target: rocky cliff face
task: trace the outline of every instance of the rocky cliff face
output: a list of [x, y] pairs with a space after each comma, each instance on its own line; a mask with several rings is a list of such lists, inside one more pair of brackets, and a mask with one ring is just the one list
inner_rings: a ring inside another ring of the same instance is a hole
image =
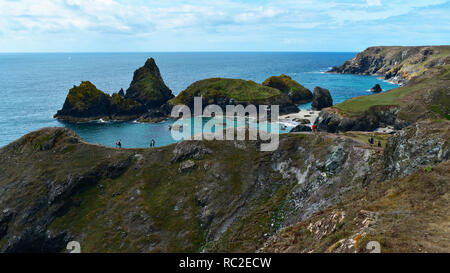
[[[389, 139], [383, 154], [380, 158], [366, 157], [371, 162], [365, 171], [373, 172], [364, 187], [356, 187], [341, 196], [341, 201], [336, 205], [332, 205], [308, 218], [302, 218], [297, 222], [281, 229], [264, 243], [259, 252], [334, 252], [341, 253], [372, 252], [369, 241], [378, 244], [381, 252], [447, 252], [449, 239], [447, 233], [448, 228], [445, 223], [449, 213], [448, 188], [448, 169], [450, 165], [448, 150], [449, 122], [437, 123], [427, 121], [406, 128]], [[434, 242], [426, 244], [422, 238], [428, 238]], [[341, 190], [347, 189], [341, 186]]]
[[[4, 166], [0, 179], [0, 252], [61, 252], [69, 240], [80, 241], [83, 252], [130, 252], [247, 251], [325, 251], [329, 248], [338, 251], [360, 251], [352, 236], [360, 235], [361, 242], [376, 237], [383, 247], [395, 251], [409, 246], [409, 251], [437, 251], [437, 247], [424, 243], [430, 240], [442, 240], [441, 230], [432, 232], [426, 238], [414, 235], [397, 236], [390, 231], [409, 227], [412, 215], [420, 215], [420, 225], [435, 226], [442, 218], [430, 216], [423, 207], [431, 203], [444, 214], [449, 208], [443, 200], [447, 181], [441, 177], [448, 174], [449, 145], [448, 136], [450, 125], [448, 121], [434, 122], [428, 121], [411, 126], [393, 136], [384, 149], [367, 145], [364, 135], [353, 134], [297, 133], [281, 136], [279, 150], [272, 152], [259, 152], [259, 141], [190, 141], [154, 149], [114, 149], [86, 143], [70, 130], [61, 128], [47, 128], [31, 133], [0, 149], [0, 165]], [[425, 174], [433, 178], [435, 182], [423, 182]], [[389, 226], [390, 216], [395, 217], [394, 227]], [[421, 189], [415, 194], [414, 186]]]
[[[358, 130], [371, 131], [378, 127], [392, 126], [398, 129], [400, 129], [419, 120], [428, 118], [441, 119], [450, 119], [450, 71], [450, 65], [437, 65], [433, 67], [430, 67], [419, 76], [413, 77], [407, 84], [402, 87], [373, 95], [362, 96], [353, 98], [345, 101], [330, 108], [323, 110], [320, 114], [316, 124], [320, 130], [331, 132]], [[439, 49], [441, 53], [431, 58], [436, 58], [443, 55], [447, 59], [449, 53], [445, 53], [446, 47], [438, 47], [433, 50]], [[360, 56], [365, 56], [362, 52]]]
[[378, 128], [392, 126], [398, 130], [403, 128], [410, 124], [409, 122], [400, 120], [397, 118], [399, 111], [399, 107], [395, 106], [375, 106], [366, 111], [363, 115], [355, 117], [347, 117], [340, 115], [338, 111], [334, 111], [331, 109], [320, 112], [316, 123], [318, 130], [326, 131], [332, 133], [351, 131], [372, 131]]
[[450, 64], [450, 58], [448, 55], [450, 51], [450, 46], [432, 46], [410, 47], [389, 47], [381, 46], [379, 47], [371, 47], [360, 53], [354, 58], [337, 67], [333, 67], [329, 72], [336, 73], [352, 74], [373, 75], [380, 76], [387, 80], [400, 84], [404, 84], [414, 77], [421, 76], [428, 68]]

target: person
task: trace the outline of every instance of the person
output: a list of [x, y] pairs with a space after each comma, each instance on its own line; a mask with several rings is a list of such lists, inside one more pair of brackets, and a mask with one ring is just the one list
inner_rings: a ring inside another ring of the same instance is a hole
[[368, 141], [370, 142], [368, 143], [372, 146], [374, 144], [374, 140], [372, 136], [371, 136]]
[[153, 138], [150, 143], [150, 147], [155, 147], [155, 141]]
[[379, 145], [377, 146], [381, 148], [382, 146], [381, 140], [379, 140], [377, 145]]
[[119, 149], [122, 148], [122, 144], [120, 139], [117, 143], [116, 141], [116, 149], [118, 146]]
[[316, 132], [317, 128], [316, 125], [312, 125], [311, 130], [312, 128], [312, 132]]

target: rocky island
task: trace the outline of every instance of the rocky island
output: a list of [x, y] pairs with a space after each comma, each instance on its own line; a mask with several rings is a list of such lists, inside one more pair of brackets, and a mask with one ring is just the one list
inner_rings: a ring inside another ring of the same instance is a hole
[[169, 101], [169, 104], [174, 105], [181, 104], [186, 105], [191, 108], [193, 107], [194, 97], [202, 96], [204, 107], [210, 104], [214, 104], [219, 105], [224, 111], [226, 105], [236, 105], [240, 104], [244, 106], [251, 104], [256, 106], [261, 105], [279, 105], [280, 113], [285, 114], [298, 112], [298, 108], [292, 101], [289, 96], [278, 89], [262, 85], [255, 82], [238, 79], [214, 78], [195, 82], [173, 99]]
[[194, 97], [203, 96], [203, 105], [215, 104], [221, 106], [225, 110], [225, 105], [280, 105], [280, 114], [286, 114], [298, 112], [298, 104], [313, 101], [313, 93], [288, 76], [284, 75], [270, 77], [263, 84], [239, 79], [213, 78], [195, 82], [175, 97], [170, 89], [166, 86], [154, 59], [150, 58], [146, 62], [144, 66], [135, 71], [133, 79], [126, 92], [122, 89], [117, 93], [110, 95], [98, 89], [89, 81], [82, 82], [79, 86], [74, 86], [67, 96], [62, 109], [53, 116], [61, 121], [78, 122], [83, 122], [95, 120], [118, 120], [122, 121], [137, 120], [141, 122], [157, 122], [169, 117], [172, 107], [178, 104], [183, 104], [193, 108]]
[[150, 58], [146, 62], [144, 66], [135, 71], [132, 81], [125, 94], [123, 89], [116, 93], [110, 95], [98, 89], [89, 81], [83, 82], [78, 86], [74, 86], [69, 92], [62, 109], [57, 112], [54, 117], [60, 120], [74, 122], [82, 122], [101, 119], [106, 120], [134, 120], [140, 118], [144, 118], [148, 120], [158, 120], [170, 114], [170, 110], [165, 106], [166, 102], [174, 97], [171, 90], [166, 86], [154, 59]]

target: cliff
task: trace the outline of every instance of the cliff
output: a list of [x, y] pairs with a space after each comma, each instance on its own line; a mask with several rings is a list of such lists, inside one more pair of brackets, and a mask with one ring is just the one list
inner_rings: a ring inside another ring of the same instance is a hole
[[[377, 94], [357, 97], [347, 100], [330, 108], [324, 109], [320, 114], [316, 124], [320, 130], [331, 132], [358, 130], [371, 131], [379, 127], [393, 126], [398, 130], [421, 119], [431, 118], [440, 119], [450, 119], [450, 65], [445, 65], [440, 62], [436, 62], [434, 67], [429, 66], [417, 76], [411, 78], [404, 86]], [[447, 47], [433, 47], [435, 53], [439, 48], [441, 54], [431, 55], [430, 59], [436, 58], [448, 60], [449, 56], [445, 51]], [[393, 54], [398, 51], [398, 48], [394, 48]], [[359, 56], [365, 56], [362, 52]], [[354, 70], [344, 70], [349, 72]]]
[[202, 96], [204, 106], [211, 104], [219, 105], [224, 111], [226, 105], [236, 105], [241, 104], [245, 106], [251, 104], [258, 106], [259, 105], [279, 105], [280, 113], [291, 113], [298, 112], [298, 108], [289, 97], [278, 89], [262, 85], [255, 82], [238, 79], [216, 78], [212, 78], [195, 82], [182, 92], [175, 98], [169, 101], [170, 105], [183, 104], [193, 108], [194, 97]]
[[411, 47], [389, 46], [378, 46], [376, 47], [370, 47], [358, 54], [352, 59], [337, 67], [334, 67], [328, 72], [335, 73], [373, 75], [380, 76], [387, 80], [400, 84], [404, 84], [413, 78], [421, 75], [429, 69], [436, 66], [440, 66], [450, 64], [450, 46], [419, 46]]
[[323, 252], [329, 250], [347, 252], [364, 252], [367, 240], [379, 240], [383, 251], [431, 252], [448, 250], [448, 238], [444, 224], [448, 209], [449, 135], [450, 121], [424, 121], [408, 127], [387, 140], [388, 136], [375, 134], [376, 139], [382, 140], [384, 148], [372, 147], [366, 144], [368, 135], [356, 132], [338, 135], [302, 133], [282, 135], [279, 149], [273, 152], [259, 152], [259, 141], [190, 141], [154, 149], [115, 149], [87, 143], [70, 130], [61, 128], [47, 128], [31, 133], [0, 149], [0, 163], [3, 167], [0, 173], [0, 252], [63, 252], [67, 243], [72, 240], [80, 241], [82, 252], [199, 252], [260, 251], [281, 252], [288, 251]]

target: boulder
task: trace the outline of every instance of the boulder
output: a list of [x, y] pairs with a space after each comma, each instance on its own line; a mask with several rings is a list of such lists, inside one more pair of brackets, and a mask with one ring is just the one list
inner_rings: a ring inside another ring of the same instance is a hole
[[181, 173], [186, 173], [192, 171], [196, 166], [195, 162], [191, 160], [186, 160], [188, 161], [185, 161], [180, 164], [179, 171]]
[[310, 132], [312, 131], [311, 127], [310, 127], [306, 125], [300, 124], [295, 127], [290, 131], [291, 133], [294, 132]]
[[318, 86], [314, 88], [313, 101], [311, 106], [313, 110], [320, 110], [324, 108], [330, 107], [333, 105], [333, 101], [330, 93], [329, 90], [322, 88]]
[[370, 92], [372, 92], [377, 93], [382, 91], [382, 89], [380, 85], [379, 84], [375, 84], [370, 90]]
[[301, 124], [309, 124], [312, 122], [308, 119], [302, 118], [301, 119], [297, 118], [296, 117], [293, 121], [297, 122]]
[[174, 97], [171, 90], [167, 87], [162, 78], [160, 71], [153, 58], [149, 58], [146, 62], [144, 66], [138, 69], [134, 72], [134, 76], [129, 88], [127, 89], [125, 97], [139, 102], [149, 108], [159, 107]]
[[289, 76], [284, 74], [278, 76], [274, 76], [270, 77], [263, 82], [263, 85], [278, 89], [291, 98], [292, 102], [297, 104], [308, 103], [312, 101], [313, 95], [311, 91], [300, 84]]
[[184, 141], [179, 143], [175, 146], [175, 147], [173, 151], [173, 156], [171, 160], [173, 162], [180, 162], [187, 159], [193, 159], [198, 160], [203, 159], [206, 154], [210, 154], [211, 150], [207, 148], [206, 147], [203, 142], [199, 141]]

